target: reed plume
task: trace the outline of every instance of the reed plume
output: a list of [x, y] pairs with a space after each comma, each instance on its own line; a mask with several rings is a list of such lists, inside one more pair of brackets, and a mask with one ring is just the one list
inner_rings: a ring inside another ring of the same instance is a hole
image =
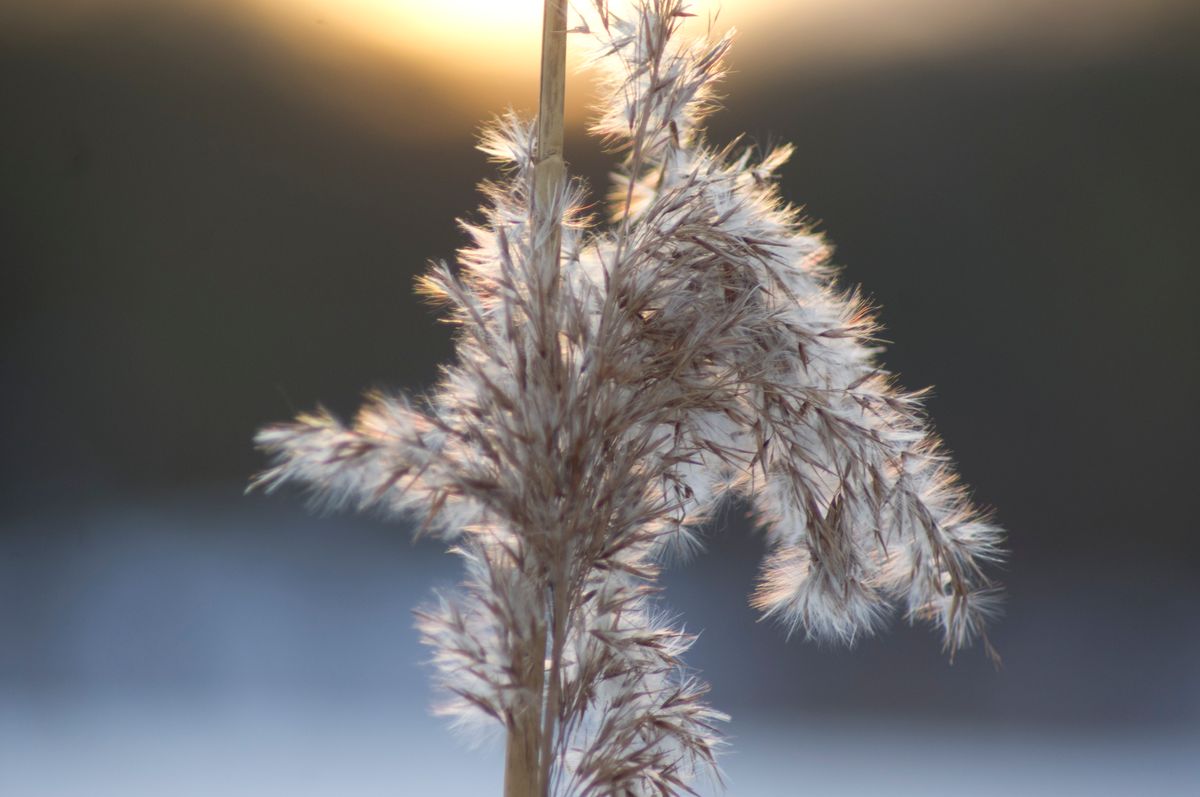
[[[876, 630], [896, 603], [909, 618], [933, 621], [951, 652], [981, 638], [998, 593], [983, 568], [1000, 557], [1001, 532], [973, 508], [922, 413], [920, 394], [904, 392], [878, 363], [878, 325], [858, 294], [837, 286], [827, 246], [780, 197], [774, 176], [792, 150], [708, 145], [699, 126], [711, 111], [730, 36], [684, 41], [679, 29], [688, 11], [680, 0], [641, 0], [618, 12], [597, 0], [575, 31], [590, 42], [604, 79], [604, 99], [591, 132], [621, 156], [605, 224], [588, 214], [583, 184], [562, 175], [538, 179], [538, 125], [510, 113], [489, 127], [479, 146], [500, 165], [501, 179], [483, 184], [484, 205], [455, 264], [434, 264], [419, 285], [456, 326], [456, 358], [426, 398], [372, 395], [350, 425], [320, 411], [259, 432], [257, 443], [274, 461], [255, 484], [301, 483], [323, 502], [420, 519], [421, 532], [446, 540], [466, 566], [462, 587], [417, 612], [445, 698], [439, 709], [460, 724], [500, 725], [510, 735], [505, 795], [690, 795], [697, 778], [719, 779], [716, 758], [724, 715], [704, 704], [705, 686], [681, 661], [692, 640], [655, 606], [655, 583], [665, 550], [696, 547], [695, 529], [726, 495], [747, 498], [765, 529], [769, 548], [754, 605], [793, 632], [849, 642]], [[551, 214], [556, 224], [538, 224], [537, 212]]]

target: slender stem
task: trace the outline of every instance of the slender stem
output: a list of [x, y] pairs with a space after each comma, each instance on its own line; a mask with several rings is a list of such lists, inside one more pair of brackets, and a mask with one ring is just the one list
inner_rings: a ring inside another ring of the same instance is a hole
[[561, 241], [561, 217], [555, 201], [565, 170], [563, 155], [566, 52], [567, 0], [545, 0], [544, 8], [539, 111], [537, 119], [536, 162], [533, 175], [532, 226], [536, 267], [545, 295], [553, 295], [553, 287], [558, 278]]
[[545, 627], [539, 617], [527, 650], [517, 652], [513, 662], [514, 673], [525, 688], [530, 699], [515, 712], [508, 730], [505, 765], [504, 797], [539, 797], [539, 734], [544, 674]]
[[549, 797], [555, 736], [561, 708], [562, 690], [562, 664], [568, 614], [570, 610], [569, 599], [570, 591], [566, 574], [565, 562], [560, 561], [555, 573], [551, 603], [551, 648], [550, 665], [542, 725], [541, 754], [539, 779], [541, 788], [540, 797]]
[[[561, 252], [561, 210], [557, 196], [565, 173], [563, 154], [566, 57], [567, 0], [544, 0], [540, 95], [530, 223], [532, 235], [533, 325], [539, 348], [539, 367], [535, 378], [554, 395], [561, 376], [561, 358], [558, 348], [558, 314], [556, 310]], [[555, 615], [554, 609], [543, 603], [542, 616], [535, 619], [536, 630], [527, 649], [514, 654], [513, 670], [530, 699], [514, 713], [507, 738], [504, 797], [542, 797], [548, 790], [549, 755], [555, 719], [544, 707], [546, 639], [545, 614]], [[551, 632], [561, 634], [558, 621]], [[552, 595], [562, 591], [551, 584]], [[551, 567], [553, 573], [564, 569]]]

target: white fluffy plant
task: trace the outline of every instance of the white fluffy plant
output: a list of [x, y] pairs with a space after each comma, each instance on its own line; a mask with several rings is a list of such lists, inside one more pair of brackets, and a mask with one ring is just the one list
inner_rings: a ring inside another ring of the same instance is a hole
[[700, 132], [730, 39], [681, 42], [678, 29], [688, 14], [681, 0], [642, 0], [619, 12], [598, 1], [572, 33], [592, 41], [607, 82], [594, 134], [623, 155], [606, 227], [585, 215], [582, 186], [563, 175], [561, 151], [565, 0], [547, 0], [540, 120], [505, 116], [486, 133], [481, 145], [502, 167], [503, 179], [483, 185], [486, 204], [454, 266], [434, 265], [421, 287], [444, 304], [457, 327], [457, 357], [430, 396], [415, 404], [403, 397], [372, 395], [351, 425], [322, 412], [262, 430], [256, 441], [274, 460], [258, 484], [301, 483], [326, 502], [420, 518], [423, 531], [451, 543], [467, 568], [462, 588], [417, 613], [446, 700], [440, 708], [459, 723], [501, 726], [507, 733], [505, 796], [691, 794], [698, 777], [719, 781], [715, 757], [723, 715], [703, 703], [706, 688], [680, 662], [692, 639], [665, 619], [653, 602], [659, 558], [666, 548], [695, 545], [692, 530], [726, 494], [742, 495], [757, 511], [770, 546], [754, 605], [793, 631], [850, 642], [875, 630], [893, 605], [938, 625], [951, 652], [978, 638], [997, 601], [983, 566], [999, 557], [1000, 532], [971, 506], [921, 414], [919, 396], [901, 391], [877, 362], [877, 325], [858, 297], [836, 287], [824, 244], [780, 197], [772, 176], [791, 151], [708, 147]]

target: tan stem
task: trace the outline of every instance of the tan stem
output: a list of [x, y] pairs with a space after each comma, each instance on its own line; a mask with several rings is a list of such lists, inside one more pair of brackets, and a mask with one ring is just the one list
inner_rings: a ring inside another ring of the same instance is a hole
[[[558, 283], [561, 253], [561, 216], [555, 196], [562, 183], [565, 170], [563, 153], [566, 56], [567, 0], [545, 0], [544, 7], [540, 94], [531, 211], [533, 274], [538, 284], [531, 286], [536, 307], [534, 321], [544, 370], [541, 375], [552, 385], [559, 379], [558, 321], [554, 306]], [[550, 752], [543, 735], [553, 734], [553, 717], [548, 728], [543, 728], [543, 696], [545, 685], [545, 616], [537, 618], [538, 632], [528, 641], [529, 647], [515, 656], [514, 671], [531, 699], [513, 715], [507, 738], [504, 797], [540, 797], [548, 792], [547, 774], [550, 762], [540, 760]]]
[[513, 663], [514, 670], [530, 698], [527, 704], [522, 705], [514, 714], [512, 726], [508, 730], [505, 766], [504, 797], [538, 797], [540, 793], [539, 784], [539, 768], [540, 732], [544, 678], [544, 625], [539, 622], [528, 649], [519, 653]]
[[566, 50], [567, 0], [545, 0], [544, 9], [540, 91], [535, 160], [533, 179], [532, 223], [535, 245], [534, 256], [539, 277], [544, 280], [541, 287], [553, 296], [552, 288], [558, 277], [561, 240], [561, 219], [554, 202], [555, 194], [561, 184], [565, 170], [563, 156]]
[[554, 578], [550, 628], [551, 632], [551, 654], [541, 732], [540, 797], [549, 797], [554, 737], [559, 717], [561, 697], [563, 651], [566, 632], [566, 622], [569, 609], [567, 581], [564, 568], [559, 566]]

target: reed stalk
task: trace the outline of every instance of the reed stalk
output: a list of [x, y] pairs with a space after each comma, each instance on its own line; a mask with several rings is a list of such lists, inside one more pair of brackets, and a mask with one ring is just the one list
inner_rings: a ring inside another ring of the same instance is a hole
[[[542, 283], [538, 295], [548, 297], [556, 296], [561, 254], [561, 213], [554, 193], [562, 183], [565, 168], [563, 154], [566, 57], [567, 0], [545, 0], [544, 8], [533, 194], [530, 223], [533, 231], [535, 271]], [[505, 797], [539, 797], [548, 793], [550, 743], [557, 708], [547, 711], [543, 703], [545, 676], [545, 631], [534, 634], [514, 665], [514, 671], [531, 700], [515, 714], [507, 731], [504, 790]], [[557, 329], [543, 323], [543, 329], [538, 330], [546, 368], [543, 377], [556, 381], [558, 357], [550, 355], [556, 344]], [[542, 319], [553, 316], [543, 312]]]

